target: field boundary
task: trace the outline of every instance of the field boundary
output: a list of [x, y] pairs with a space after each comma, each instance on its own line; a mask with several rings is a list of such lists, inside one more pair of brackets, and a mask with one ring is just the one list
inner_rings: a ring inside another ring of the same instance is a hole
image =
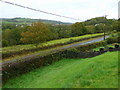
[[[24, 59], [25, 60], [20, 59], [19, 61], [10, 63], [3, 64], [2, 69], [3, 78], [3, 82], [9, 79], [20, 75], [35, 69], [38, 68], [42, 67], [43, 66], [49, 65], [64, 58], [88, 58], [97, 56], [109, 51], [120, 51], [120, 48], [115, 48], [111, 49], [103, 51], [94, 51], [76, 52], [67, 50], [61, 51], [54, 53], [50, 53], [49, 55], [41, 56], [37, 56]], [[77, 46], [77, 48], [79, 51], [82, 47], [82, 45], [80, 49], [80, 47], [78, 48]], [[97, 44], [100, 45], [101, 45], [101, 43]], [[92, 42], [91, 47], [93, 44]], [[90, 45], [89, 43], [88, 46]], [[92, 48], [94, 48], [93, 46]]]
[[3, 59], [15, 56], [16, 55], [26, 54], [30, 52], [36, 52], [37, 51], [49, 49], [57, 47], [64, 45], [65, 45], [77, 42], [85, 40], [99, 37], [104, 36], [102, 35], [97, 35], [99, 36], [95, 36], [88, 38], [80, 39], [71, 41], [64, 43], [58, 44], [47, 46], [40, 47], [31, 49], [26, 49], [19, 51], [12, 52], [2, 53], [2, 59]]

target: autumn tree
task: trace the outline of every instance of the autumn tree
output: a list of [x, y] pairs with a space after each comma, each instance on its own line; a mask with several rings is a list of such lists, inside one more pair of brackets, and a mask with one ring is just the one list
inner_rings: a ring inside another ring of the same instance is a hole
[[41, 22], [35, 22], [37, 23], [33, 23], [29, 28], [28, 26], [28, 30], [26, 32], [22, 32], [21, 36], [22, 34], [22, 38], [20, 40], [25, 43], [28, 43], [35, 44], [36, 48], [40, 42], [41, 43], [42, 43], [51, 38], [50, 34], [51, 36], [51, 32], [50, 31], [45, 24]]

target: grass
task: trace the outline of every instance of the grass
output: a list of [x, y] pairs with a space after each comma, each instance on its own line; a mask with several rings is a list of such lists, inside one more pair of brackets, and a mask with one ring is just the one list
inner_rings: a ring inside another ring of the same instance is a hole
[[15, 78], [10, 80], [4, 85], [2, 86], [5, 88], [118, 88], [118, 52], [108, 52], [106, 53], [96, 57], [83, 59], [64, 59], [57, 62], [51, 65], [36, 69], [30, 72]]
[[[66, 43], [71, 41], [72, 40], [73, 41], [81, 39], [88, 38], [96, 36], [102, 35], [102, 33], [97, 33], [99, 34], [90, 34], [81, 36], [68, 38], [64, 38], [62, 39], [49, 41], [45, 43], [40, 44], [38, 47], [46, 46], [54, 45]], [[28, 45], [17, 45], [13, 46], [5, 47], [2, 48], [2, 53], [6, 53], [15, 52], [19, 52], [19, 51], [31, 49], [36, 48], [34, 45], [30, 44]], [[42, 45], [43, 46], [41, 46], [41, 45]]]

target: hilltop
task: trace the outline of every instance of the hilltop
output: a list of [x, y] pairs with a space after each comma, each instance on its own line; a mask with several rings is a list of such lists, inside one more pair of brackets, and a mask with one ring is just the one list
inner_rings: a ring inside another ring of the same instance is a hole
[[58, 23], [63, 24], [67, 24], [65, 25], [69, 24], [73, 24], [68, 22], [63, 22], [52, 20], [42, 19], [38, 19], [24, 18], [19, 17], [17, 18], [0, 18], [1, 21], [2, 19], [2, 23], [5, 24], [32, 24], [30, 23], [41, 21], [48, 24], [60, 24]]

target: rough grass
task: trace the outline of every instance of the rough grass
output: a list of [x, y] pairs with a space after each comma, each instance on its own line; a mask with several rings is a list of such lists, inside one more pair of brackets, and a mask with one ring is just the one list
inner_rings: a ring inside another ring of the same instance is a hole
[[[76, 37], [67, 38], [56, 40], [49, 41], [45, 43], [40, 44], [38, 47], [46, 46], [54, 45], [66, 43], [72, 41], [70, 40], [75, 41], [76, 40], [88, 38], [96, 36], [102, 35], [102, 33], [97, 33], [99, 34], [90, 34]], [[34, 45], [30, 44], [28, 45], [18, 45], [6, 47], [2, 48], [2, 53], [15, 52], [25, 50], [36, 48]], [[41, 46], [41, 45], [42, 45], [43, 46]]]
[[49, 66], [46, 66], [42, 68], [37, 69], [25, 74], [18, 77], [10, 80], [4, 85], [2, 86], [5, 88], [117, 88], [118, 82], [118, 52], [108, 52], [104, 54], [96, 57], [84, 59], [64, 59], [53, 64]]

